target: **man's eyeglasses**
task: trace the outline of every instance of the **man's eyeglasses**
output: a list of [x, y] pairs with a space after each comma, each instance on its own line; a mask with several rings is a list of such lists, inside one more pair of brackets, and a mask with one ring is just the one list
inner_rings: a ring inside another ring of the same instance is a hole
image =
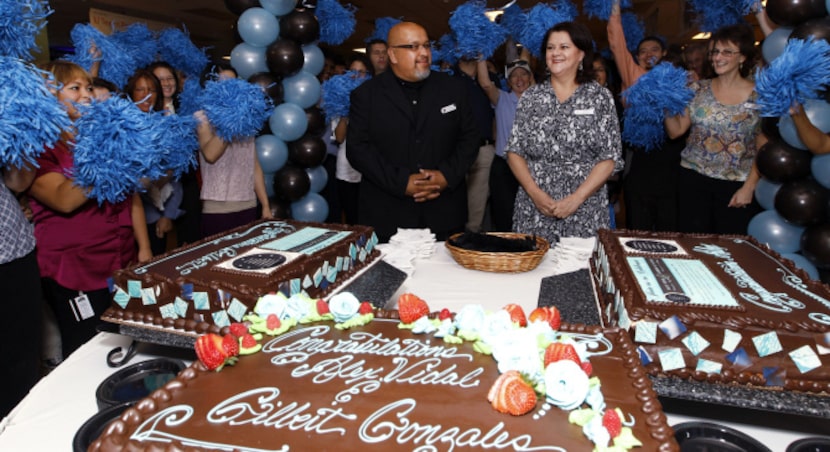
[[739, 51], [727, 50], [712, 49], [709, 53], [709, 57], [714, 57], [720, 54], [721, 55], [727, 58], [730, 58], [740, 53]]
[[398, 49], [404, 49], [412, 51], [417, 51], [421, 47], [425, 50], [430, 50], [432, 46], [431, 42], [419, 43], [421, 44], [415, 43], [411, 44], [391, 45], [390, 47]]

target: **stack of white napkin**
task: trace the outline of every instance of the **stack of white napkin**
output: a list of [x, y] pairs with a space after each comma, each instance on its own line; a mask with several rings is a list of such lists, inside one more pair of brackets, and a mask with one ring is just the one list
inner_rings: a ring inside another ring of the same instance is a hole
[[396, 234], [391, 237], [388, 244], [381, 244], [377, 246], [383, 251], [383, 260], [410, 275], [414, 270], [414, 262], [416, 258], [429, 258], [435, 252], [436, 240], [435, 235], [428, 229], [407, 229], [399, 228]]
[[596, 239], [593, 237], [586, 238], [572, 237], [563, 237], [550, 252], [556, 273], [564, 273], [589, 268], [589, 260], [594, 248]]

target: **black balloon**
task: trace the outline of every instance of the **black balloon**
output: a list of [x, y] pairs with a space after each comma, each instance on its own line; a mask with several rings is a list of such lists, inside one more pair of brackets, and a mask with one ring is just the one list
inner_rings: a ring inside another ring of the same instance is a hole
[[827, 270], [830, 269], [830, 223], [824, 223], [808, 227], [802, 234], [800, 241], [801, 247], [801, 253], [819, 269]]
[[269, 199], [269, 203], [272, 215], [276, 219], [285, 219], [290, 217], [290, 203], [287, 203], [280, 200], [275, 196]]
[[326, 127], [325, 118], [321, 109], [317, 107], [311, 107], [305, 110], [308, 124], [307, 126], [306, 133], [319, 136], [322, 135]]
[[297, 201], [307, 194], [310, 188], [310, 179], [307, 172], [304, 169], [294, 165], [286, 164], [274, 174], [274, 193], [277, 198], [283, 201], [290, 202]]
[[259, 0], [225, 0], [225, 4], [226, 8], [236, 15], [240, 15], [249, 8], [261, 6]]
[[830, 17], [824, 17], [819, 19], [811, 19], [797, 26], [791, 33], [788, 40], [797, 39], [807, 40], [811, 35], [817, 39], [823, 39], [829, 43], [830, 43]]
[[811, 19], [823, 17], [827, 15], [825, 0], [768, 0], [766, 6], [766, 12], [770, 20], [781, 26], [790, 27], [795, 27], [800, 24]]
[[307, 133], [302, 137], [288, 144], [289, 161], [298, 166], [305, 168], [309, 168], [319, 166], [324, 162], [327, 152], [326, 145], [322, 138], [318, 136]]
[[782, 140], [770, 139], [765, 145], [760, 148], [756, 157], [756, 162], [759, 172], [771, 182], [780, 183], [803, 178], [811, 173], [810, 163], [813, 155], [810, 152], [798, 149], [789, 145]]
[[769, 140], [781, 140], [780, 133], [778, 126], [779, 122], [779, 117], [762, 117], [760, 122], [760, 126], [761, 130], [764, 134]]
[[774, 207], [777, 213], [788, 222], [800, 226], [809, 226], [824, 222], [826, 218], [828, 201], [828, 194], [827, 189], [811, 179], [807, 178], [784, 183], [776, 193], [774, 203]]
[[319, 39], [320, 35], [320, 27], [316, 17], [310, 10], [304, 9], [296, 9], [290, 13], [285, 15], [280, 18], [280, 36], [293, 40], [302, 44], [309, 44]]
[[268, 72], [260, 72], [252, 75], [248, 78], [248, 82], [257, 84], [261, 86], [269, 97], [273, 102], [275, 106], [283, 102], [283, 87], [279, 78]]
[[301, 47], [298, 43], [288, 39], [279, 39], [268, 46], [266, 50], [266, 63], [270, 71], [275, 74], [283, 77], [295, 74], [300, 71], [304, 63], [304, 55]]

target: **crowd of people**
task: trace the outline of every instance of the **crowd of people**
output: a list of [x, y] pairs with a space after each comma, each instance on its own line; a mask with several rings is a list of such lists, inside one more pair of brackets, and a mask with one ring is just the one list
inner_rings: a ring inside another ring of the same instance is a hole
[[[765, 139], [760, 129], [752, 71], [758, 60], [754, 36], [750, 28], [738, 24], [717, 30], [707, 44], [693, 43], [674, 53], [660, 37], [644, 37], [635, 55], [628, 51], [616, 5], [606, 26], [612, 59], [597, 54], [589, 28], [577, 22], [563, 22], [546, 31], [537, 60], [509, 41], [505, 68], [496, 74], [491, 61], [464, 57], [447, 71], [437, 71], [427, 30], [413, 22], [401, 22], [391, 28], [386, 40], [370, 40], [365, 53], [341, 62], [328, 57], [320, 80], [344, 73], [367, 80], [352, 92], [348, 116], [334, 117], [323, 133], [330, 152], [325, 164], [330, 176], [324, 193], [330, 206], [329, 222], [370, 224], [385, 242], [401, 228], [429, 228], [440, 241], [462, 231], [513, 231], [545, 237], [553, 246], [563, 237], [592, 237], [599, 228], [613, 227], [621, 185], [626, 228], [666, 231], [742, 233], [758, 208], [752, 194], [759, 178], [753, 159]], [[180, 178], [166, 177], [148, 183], [145, 191], [116, 203], [96, 201], [71, 181], [73, 132], [67, 130], [58, 142], [47, 146], [36, 167], [3, 168], [0, 201], [2, 281], [8, 297], [26, 297], [12, 302], [11, 319], [40, 317], [40, 306], [30, 301], [42, 299], [55, 312], [65, 358], [96, 333], [97, 319], [111, 302], [107, 280], [114, 271], [179, 246], [273, 214], [252, 136], [228, 142], [219, 137], [202, 111], [195, 112], [199, 149], [186, 150], [198, 154], [199, 167]], [[177, 115], [183, 75], [166, 62], [157, 62], [134, 73], [122, 91], [73, 63], [57, 60], [42, 68], [54, 76], [52, 90], [74, 121], [81, 115], [78, 105], [115, 95], [128, 96], [143, 112]], [[647, 152], [624, 144], [621, 138], [623, 101], [619, 94], [664, 60], [687, 68], [694, 98], [683, 114], [665, 117], [666, 139], [660, 149]], [[10, 410], [38, 378], [40, 347], [15, 348], [19, 379], [4, 398], [1, 416]], [[800, 108], [793, 106], [793, 123], [812, 152], [830, 153], [830, 138], [813, 126]], [[199, 82], [238, 77], [230, 65], [212, 64]], [[14, 333], [39, 345], [41, 330], [19, 321]], [[27, 219], [20, 201], [31, 211]]]

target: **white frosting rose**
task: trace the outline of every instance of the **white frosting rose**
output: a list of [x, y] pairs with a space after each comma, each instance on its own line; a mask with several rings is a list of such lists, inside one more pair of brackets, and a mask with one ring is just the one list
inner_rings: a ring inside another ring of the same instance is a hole
[[606, 407], [603, 395], [600, 388], [601, 388], [599, 384], [590, 386], [588, 393], [585, 400], [591, 407], [595, 411], [604, 411]]
[[433, 332], [438, 329], [433, 325], [432, 320], [429, 319], [428, 316], [422, 316], [412, 324], [412, 332], [415, 334], [428, 334]]
[[608, 431], [602, 424], [602, 417], [598, 412], [587, 424], [583, 426], [583, 432], [587, 438], [593, 442], [596, 446], [607, 447], [611, 439]]
[[458, 329], [459, 330], [471, 332], [479, 332], [482, 328], [486, 317], [486, 313], [482, 305], [474, 305], [470, 304], [465, 306], [455, 315], [455, 324]]
[[455, 333], [455, 327], [451, 318], [447, 318], [442, 321], [437, 330], [434, 336], [438, 338], [442, 338], [446, 336], [451, 335]]
[[589, 388], [589, 378], [579, 365], [573, 361], [565, 359], [558, 361], [549, 364], [545, 370], [545, 381], [547, 400], [562, 409], [568, 411], [578, 408], [585, 401]]
[[278, 318], [282, 319], [287, 305], [287, 299], [282, 293], [268, 294], [260, 297], [253, 311], [261, 317], [266, 317], [271, 314], [275, 314]]
[[515, 330], [514, 326], [509, 313], [504, 310], [500, 310], [489, 314], [485, 318], [480, 333], [482, 340], [491, 347], [502, 341], [504, 336], [508, 335]]
[[360, 302], [351, 292], [342, 292], [332, 297], [329, 301], [329, 309], [336, 322], [341, 323], [350, 319], [358, 313]]
[[297, 320], [303, 319], [309, 315], [311, 311], [309, 303], [310, 298], [304, 293], [296, 294], [290, 297], [287, 301], [285, 310], [281, 319], [293, 318]]
[[525, 329], [512, 330], [509, 334], [502, 335], [502, 340], [497, 343], [492, 345], [492, 353], [494, 358], [498, 363], [498, 369], [502, 374], [510, 370], [516, 370], [528, 377], [535, 384], [543, 378], [542, 365], [543, 364], [538, 351], [535, 332]]

